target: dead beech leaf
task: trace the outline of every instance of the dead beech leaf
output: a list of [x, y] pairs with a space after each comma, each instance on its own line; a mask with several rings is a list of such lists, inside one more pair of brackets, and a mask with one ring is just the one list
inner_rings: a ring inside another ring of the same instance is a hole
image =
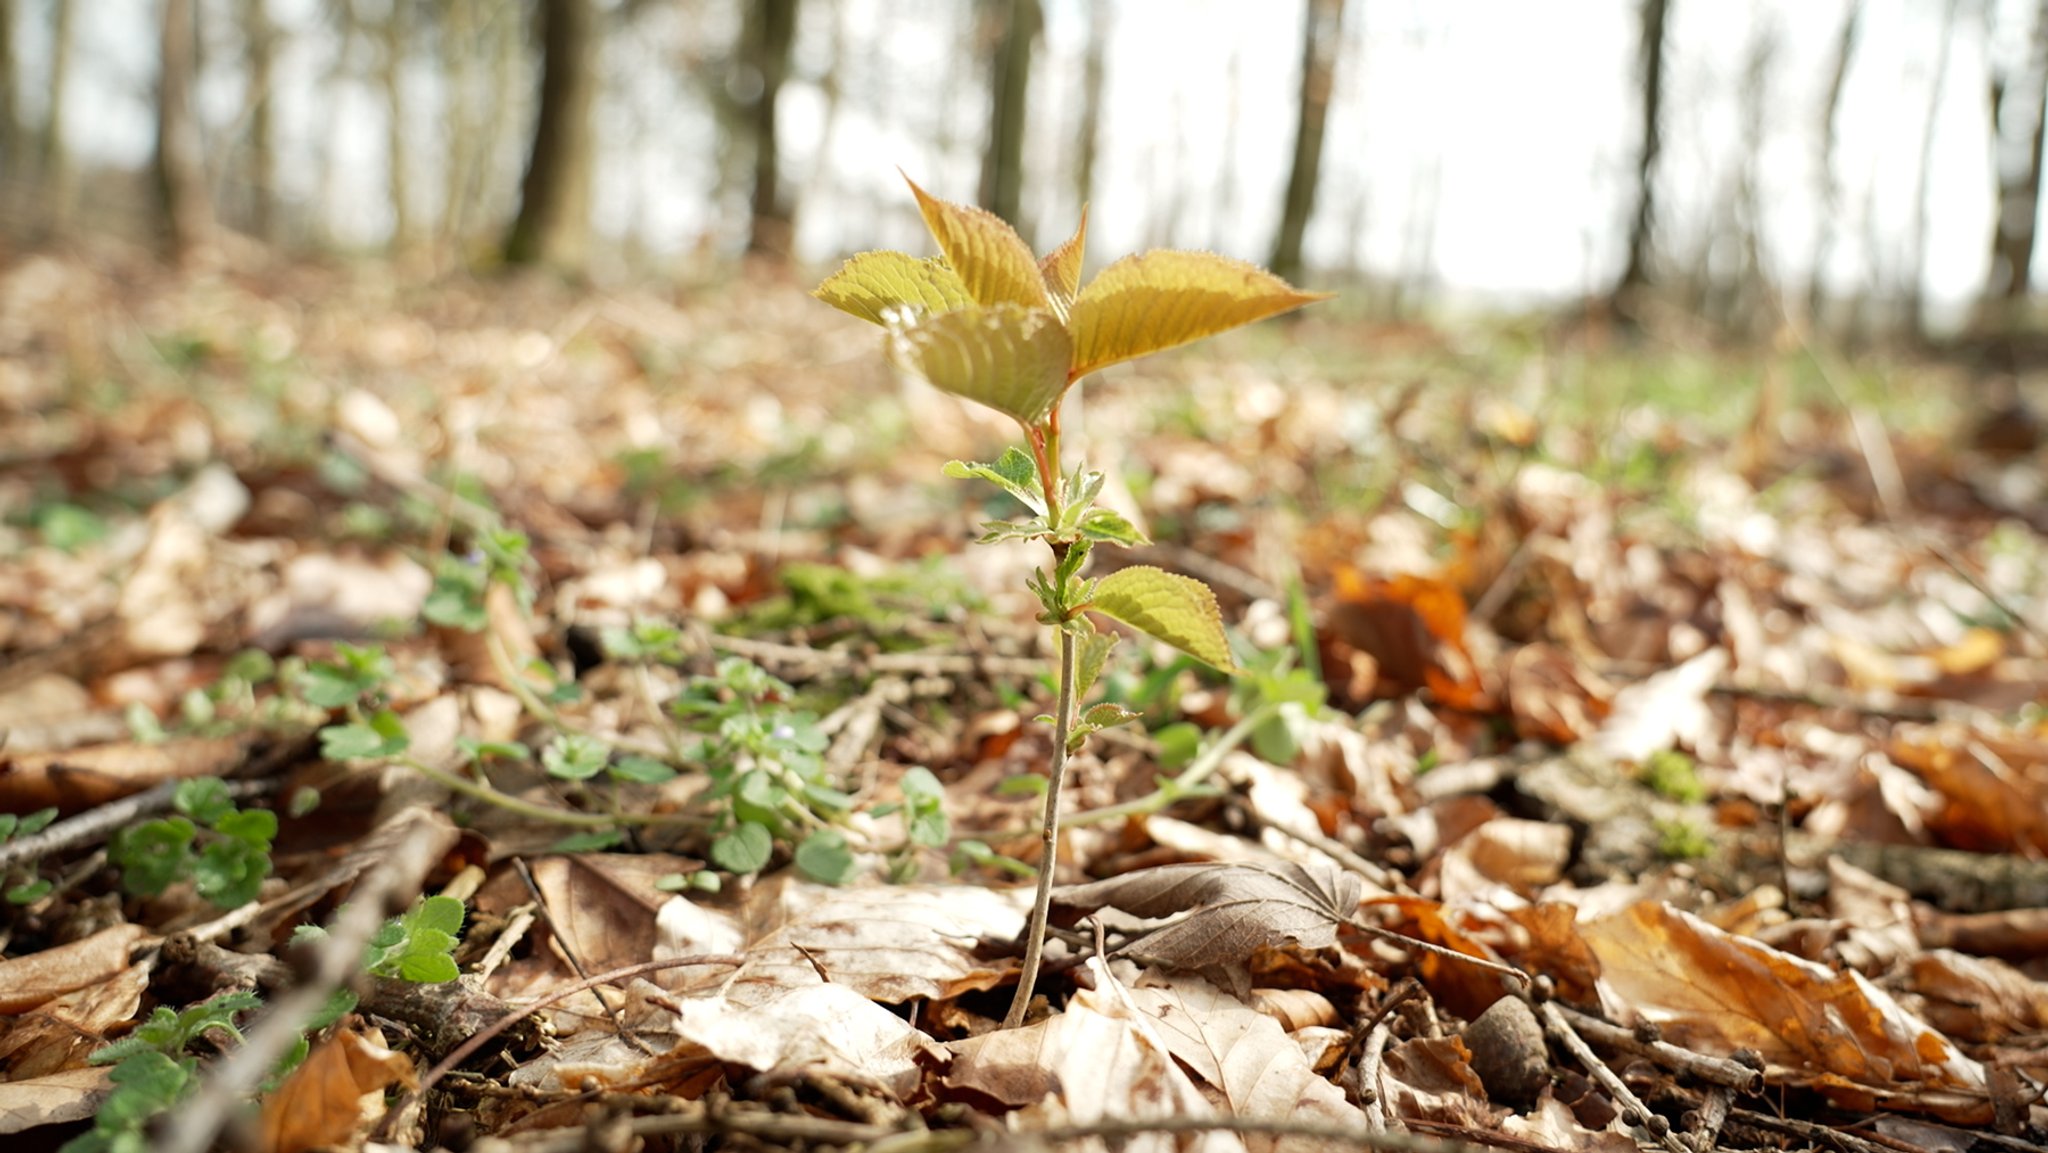
[[237, 765], [258, 737], [247, 735], [223, 738], [183, 738], [152, 745], [124, 741], [57, 752], [8, 756], [0, 752], [0, 811], [27, 812], [53, 805], [68, 813], [87, 809], [143, 790], [165, 781], [209, 775], [225, 775]]
[[1251, 1005], [1257, 1011], [1275, 1020], [1284, 1031], [1291, 1033], [1307, 1028], [1334, 1026], [1340, 1021], [1337, 1009], [1323, 994], [1307, 989], [1283, 988], [1259, 988], [1253, 990]]
[[306, 1060], [264, 1099], [261, 1120], [261, 1148], [267, 1153], [298, 1153], [317, 1148], [343, 1144], [382, 1115], [384, 1091], [397, 1084], [410, 1088], [416, 1083], [412, 1058], [388, 1048], [365, 1032], [344, 1028], [313, 1047]]
[[[1342, 1124], [1364, 1124], [1364, 1115], [1346, 1100], [1341, 1090], [1313, 1070], [1299, 1045], [1282, 1030], [1278, 1022], [1201, 979], [1177, 978], [1158, 985], [1143, 985], [1127, 990], [1133, 1005], [1152, 1018], [1157, 1032], [1175, 1058], [1208, 1089], [1208, 1095], [1228, 1115], [1257, 1118], [1302, 1117]], [[1255, 1153], [1323, 1147], [1321, 1142], [1268, 1135], [1248, 1135], [1244, 1143]]]
[[0, 1135], [11, 1135], [44, 1126], [88, 1119], [94, 1116], [112, 1087], [109, 1067], [88, 1067], [62, 1071], [24, 1080], [0, 1082]]
[[1519, 737], [1568, 746], [1594, 732], [1610, 713], [1613, 688], [1555, 644], [1537, 642], [1522, 646], [1510, 657], [1504, 679], [1508, 707]]
[[722, 994], [679, 1002], [677, 1032], [685, 1044], [696, 1045], [721, 1062], [784, 1076], [806, 1070], [815, 1070], [839, 1080], [880, 1089], [900, 1101], [910, 1096], [921, 1079], [920, 1058], [937, 1060], [944, 1055], [934, 1042], [893, 1013], [844, 985], [818, 983], [814, 975], [810, 984], [783, 988], [763, 1000], [741, 1004]]
[[1705, 697], [1729, 664], [1727, 650], [1713, 647], [1680, 664], [1620, 690], [1613, 699], [1611, 711], [1599, 730], [1587, 738], [1592, 751], [1609, 760], [1640, 763], [1656, 752], [1668, 750], [1681, 743], [1698, 750], [1714, 744], [1715, 722]]
[[1403, 1119], [1424, 1120], [1471, 1128], [1491, 1129], [1512, 1111], [1489, 1103], [1483, 1086], [1470, 1063], [1470, 1054], [1460, 1037], [1410, 1039], [1388, 1047], [1382, 1059], [1380, 1093], [1392, 1115]]
[[[1015, 1123], [1022, 1131], [1056, 1123], [1086, 1124], [1106, 1119], [1130, 1120], [1213, 1116], [1216, 1112], [1175, 1060], [1150, 1020], [1116, 996], [1116, 983], [1096, 959], [1088, 962], [1098, 975], [1099, 990], [1080, 990], [1061, 1013], [1024, 1028], [993, 1032], [950, 1044], [954, 1060], [941, 1082], [946, 1096], [996, 1103], [1017, 1110]], [[1227, 1133], [1212, 1131], [1188, 1137], [1141, 1133], [1120, 1146], [1133, 1153], [1231, 1153], [1245, 1149], [1242, 1141]], [[1100, 1142], [1075, 1148], [1105, 1148]]]
[[0, 1015], [19, 1015], [59, 996], [107, 981], [129, 967], [129, 949], [147, 933], [140, 925], [124, 924], [107, 928], [86, 938], [0, 963]]
[[1756, 1049], [1772, 1067], [1773, 1081], [1814, 1085], [1837, 1101], [1888, 1099], [1939, 1089], [1980, 1096], [1986, 1087], [1984, 1069], [1858, 973], [1834, 971], [1748, 939], [1733, 936], [1655, 901], [1642, 901], [1619, 912], [1581, 924], [1580, 932], [1601, 962], [1603, 999], [1657, 1024], [1673, 1043], [1724, 1056], [1742, 1048]]
[[1060, 923], [1070, 925], [1081, 915], [1112, 907], [1134, 917], [1153, 920], [1179, 916], [1178, 920], [1143, 935], [1119, 951], [1123, 955], [1180, 969], [1238, 968], [1260, 947], [1294, 943], [1309, 950], [1335, 946], [1339, 929], [1356, 912], [1364, 880], [1329, 866], [1194, 863], [1144, 869], [1106, 880], [1056, 889], [1052, 898]]
[[1331, 639], [1353, 650], [1368, 654], [1377, 664], [1382, 695], [1397, 695], [1427, 687], [1441, 703], [1457, 709], [1481, 711], [1492, 703], [1465, 642], [1466, 605], [1456, 588], [1443, 581], [1404, 573], [1389, 579], [1375, 579], [1345, 566], [1335, 572], [1336, 603], [1329, 612]]
[[1506, 1136], [1528, 1142], [1536, 1147], [1568, 1153], [1639, 1153], [1642, 1147], [1633, 1137], [1614, 1128], [1619, 1120], [1609, 1121], [1610, 1128], [1599, 1130], [1589, 1129], [1580, 1122], [1571, 1109], [1546, 1091], [1534, 1109], [1525, 1116], [1510, 1116], [1501, 1123], [1500, 1130]]
[[[738, 1005], [766, 999], [784, 988], [816, 981], [813, 959], [830, 981], [889, 1005], [918, 998], [939, 999], [997, 986], [1009, 978], [1012, 965], [994, 966], [975, 955], [980, 938], [1012, 939], [1023, 929], [1030, 892], [943, 885], [912, 885], [847, 888], [815, 884], [782, 873], [756, 884], [738, 913], [680, 896], [662, 907], [655, 958], [707, 953], [743, 953], [748, 961], [728, 994]], [[691, 979], [706, 984], [724, 983], [729, 970], [692, 972]]]
[[0, 1073], [7, 1080], [22, 1080], [85, 1066], [89, 1053], [107, 1043], [109, 1032], [134, 1021], [153, 966], [146, 962], [129, 966], [113, 975], [50, 1000], [18, 1017], [0, 1035]]
[[1925, 820], [1947, 846], [1982, 852], [2024, 851], [2035, 856], [2048, 854], [2048, 776], [2015, 770], [2006, 758], [1962, 725], [1898, 726], [1886, 750], [1892, 761], [1916, 774], [1941, 797], [1941, 803]]
[[1934, 948], [1909, 959], [1906, 966], [1906, 987], [1915, 996], [1927, 1020], [1948, 1035], [1969, 1043], [1995, 1043], [2017, 1036], [2048, 1032], [2048, 983], [2037, 981], [2005, 962]]

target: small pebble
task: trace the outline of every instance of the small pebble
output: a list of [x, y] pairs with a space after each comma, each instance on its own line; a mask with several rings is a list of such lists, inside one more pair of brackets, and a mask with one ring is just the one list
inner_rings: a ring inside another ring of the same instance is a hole
[[1513, 996], [1503, 996], [1471, 1023], [1462, 1036], [1471, 1057], [1471, 1065], [1493, 1102], [1521, 1109], [1532, 1107], [1551, 1076], [1543, 1031], [1528, 1003]]

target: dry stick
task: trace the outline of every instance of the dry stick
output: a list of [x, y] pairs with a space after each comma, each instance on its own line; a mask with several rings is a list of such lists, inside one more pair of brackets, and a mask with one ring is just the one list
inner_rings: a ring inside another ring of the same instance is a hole
[[1598, 1057], [1554, 1003], [1544, 1002], [1538, 1008], [1550, 1033], [1569, 1049], [1597, 1083], [1624, 1108], [1624, 1120], [1648, 1130], [1669, 1153], [1693, 1153], [1673, 1131], [1665, 1119], [1649, 1110], [1630, 1088]]
[[[94, 808], [53, 824], [35, 834], [0, 845], [0, 868], [83, 844], [99, 842], [113, 831], [141, 818], [171, 809], [182, 780], [164, 782], [149, 789]], [[235, 780], [224, 782], [230, 797], [238, 800], [264, 794], [276, 788], [272, 780]]]
[[1707, 1090], [1701, 1108], [1688, 1116], [1694, 1125], [1689, 1135], [1698, 1153], [1709, 1153], [1717, 1147], [1719, 1134], [1730, 1112], [1734, 1092], [1726, 1086], [1714, 1085]]
[[1041, 863], [1017, 991], [1003, 1023], [1004, 1030], [1021, 1026], [1031, 999], [1041, 958], [1049, 912], [1050, 896], [1057, 860], [1058, 809], [1068, 754], [1067, 743], [1072, 726], [1076, 662], [1073, 634], [1064, 628], [1059, 629], [1060, 682], [1055, 719], [1055, 737], [1044, 802]]
[[1583, 1036], [1598, 1043], [1647, 1057], [1674, 1071], [1714, 1085], [1729, 1088], [1747, 1095], [1760, 1094], [1765, 1086], [1764, 1073], [1760, 1067], [1741, 1060], [1709, 1056], [1659, 1040], [1644, 1041], [1631, 1030], [1563, 1006], [1558, 1006], [1559, 1013]]
[[420, 1100], [435, 1084], [486, 1044], [523, 1019], [597, 985], [614, 983], [661, 970], [702, 965], [724, 965], [738, 967], [744, 958], [727, 954], [697, 954], [636, 964], [606, 971], [564, 987], [533, 1003], [516, 1009], [474, 1035], [452, 1051], [422, 1077], [416, 1087], [392, 1106], [379, 1121], [371, 1136], [373, 1141], [387, 1141], [399, 1117]]

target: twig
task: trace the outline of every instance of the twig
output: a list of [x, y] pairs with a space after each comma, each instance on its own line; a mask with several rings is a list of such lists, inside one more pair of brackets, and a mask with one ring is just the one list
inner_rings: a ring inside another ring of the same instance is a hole
[[1698, 1153], [1709, 1153], [1717, 1147], [1719, 1134], [1729, 1115], [1732, 1103], [1733, 1092], [1728, 1086], [1714, 1085], [1709, 1087], [1699, 1110], [1689, 1113], [1687, 1119], [1691, 1124], [1688, 1136]]
[[1766, 1085], [1762, 1068], [1740, 1060], [1709, 1056], [1662, 1041], [1641, 1039], [1631, 1030], [1564, 1006], [1558, 1006], [1558, 1012], [1583, 1036], [1597, 1043], [1650, 1058], [1669, 1069], [1715, 1086], [1725, 1087], [1749, 1095], [1761, 1093]]
[[1073, 720], [1077, 659], [1073, 634], [1064, 628], [1059, 630], [1060, 677], [1054, 727], [1055, 736], [1043, 805], [1041, 860], [1032, 913], [1026, 931], [1026, 947], [1015, 995], [1003, 1023], [1004, 1030], [1021, 1027], [1033, 992], [1042, 954], [1052, 886], [1057, 863], [1058, 810], [1068, 755], [1067, 743]]
[[1316, 831], [1298, 829], [1269, 820], [1260, 822], [1263, 826], [1329, 857], [1342, 867], [1359, 875], [1387, 892], [1400, 893], [1407, 889], [1403, 880], [1369, 861], [1339, 842]]
[[1730, 1122], [1754, 1130], [1791, 1135], [1810, 1143], [1830, 1146], [1846, 1153], [1891, 1153], [1886, 1147], [1852, 1134], [1823, 1125], [1741, 1109], [1732, 1109], [1730, 1113]]
[[1673, 1131], [1667, 1120], [1649, 1110], [1637, 1096], [1592, 1050], [1554, 1002], [1543, 1002], [1538, 1008], [1550, 1034], [1561, 1042], [1587, 1070], [1595, 1082], [1623, 1107], [1623, 1122], [1648, 1130], [1669, 1153], [1693, 1153]]
[[[99, 806], [53, 824], [35, 834], [0, 845], [0, 868], [83, 844], [98, 843], [113, 831], [138, 820], [170, 809], [181, 781], [166, 781], [149, 789]], [[271, 780], [232, 780], [225, 782], [229, 796], [237, 800], [262, 795], [275, 790], [276, 782]]]
[[1506, 964], [1475, 956], [1389, 929], [1362, 923], [1354, 918], [1347, 923], [1349, 928], [1390, 942], [1403, 949], [1427, 952], [1457, 963], [1463, 963], [1498, 973], [1509, 978], [1526, 990], [1532, 983], [1528, 975]]

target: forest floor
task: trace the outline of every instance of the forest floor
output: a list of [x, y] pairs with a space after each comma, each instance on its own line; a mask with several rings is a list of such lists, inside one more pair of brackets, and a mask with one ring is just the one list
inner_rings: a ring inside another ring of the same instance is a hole
[[0, 1121], [9, 1149], [627, 1148], [1196, 1148], [2037, 1150], [2048, 1143], [2048, 449], [1968, 436], [1973, 380], [1937, 365], [1850, 359], [1799, 343], [1735, 353], [1677, 331], [1636, 343], [1545, 324], [1394, 325], [1361, 321], [1337, 303], [1091, 379], [1069, 442], [1157, 544], [1116, 556], [1198, 576], [1217, 588], [1245, 674], [1233, 680], [1147, 644], [1121, 644], [1095, 690], [1143, 719], [1093, 738], [1068, 778], [1054, 940], [1027, 1025], [999, 1031], [1020, 959], [1052, 699], [1026, 544], [974, 546], [980, 522], [1018, 512], [940, 471], [948, 459], [992, 459], [1015, 429], [891, 372], [875, 333], [773, 276], [698, 289], [578, 291], [545, 281], [403, 283], [387, 269], [292, 266], [196, 276], [112, 256], [34, 256], [0, 270], [0, 805]]

